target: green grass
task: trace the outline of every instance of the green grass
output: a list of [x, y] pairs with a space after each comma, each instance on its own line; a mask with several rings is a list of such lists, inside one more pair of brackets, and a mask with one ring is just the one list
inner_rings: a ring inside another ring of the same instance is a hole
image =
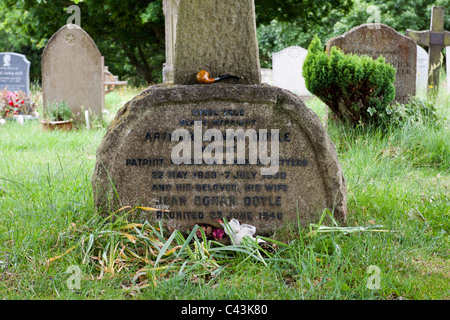
[[[21, 126], [13, 122], [0, 128], [0, 299], [400, 299], [450, 299], [450, 275], [449, 253], [450, 211], [450, 134], [447, 121], [445, 127], [407, 126], [382, 133], [376, 129], [364, 130], [328, 124], [329, 135], [336, 146], [348, 187], [348, 218], [345, 225], [326, 233], [317, 226], [287, 231], [277, 237], [282, 243], [268, 242], [277, 248], [273, 253], [263, 254], [253, 245], [223, 247], [192, 234], [189, 244], [180, 234], [172, 236], [154, 226], [130, 225], [126, 218], [108, 224], [94, 213], [91, 182], [95, 161], [95, 153], [106, 131], [105, 126], [124, 103], [139, 93], [139, 89], [120, 89], [106, 96], [106, 105], [110, 113], [103, 122], [95, 122], [94, 130], [88, 131], [82, 127], [72, 132], [42, 132], [38, 123], [30, 121]], [[71, 275], [65, 271], [73, 264], [81, 269], [80, 289], [71, 290], [67, 281]], [[371, 274], [366, 271], [371, 264], [380, 268], [380, 288], [373, 290], [366, 287]], [[442, 95], [438, 101], [439, 113], [448, 117], [450, 106], [448, 96]], [[321, 116], [325, 116], [324, 105], [313, 98], [306, 103]], [[369, 227], [369, 229], [345, 234], [343, 227]], [[334, 226], [330, 219], [324, 219], [326, 226]]]

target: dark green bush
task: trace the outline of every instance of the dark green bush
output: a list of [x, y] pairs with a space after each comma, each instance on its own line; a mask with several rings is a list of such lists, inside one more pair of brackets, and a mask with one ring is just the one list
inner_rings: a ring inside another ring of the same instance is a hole
[[381, 57], [375, 60], [370, 57], [345, 54], [334, 46], [328, 54], [324, 51], [320, 39], [316, 36], [311, 43], [308, 49], [308, 53], [303, 65], [303, 74], [307, 89], [323, 101], [332, 111], [338, 119], [355, 125], [359, 123], [380, 123], [387, 117], [386, 108], [395, 97], [395, 69]]

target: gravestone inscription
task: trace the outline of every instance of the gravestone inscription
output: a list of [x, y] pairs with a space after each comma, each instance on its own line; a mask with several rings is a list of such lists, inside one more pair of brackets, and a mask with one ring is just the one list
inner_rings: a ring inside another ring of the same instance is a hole
[[[247, 85], [217, 84], [201, 86], [152, 86], [123, 107], [111, 125], [97, 153], [97, 161], [93, 181], [95, 204], [100, 210], [115, 211], [124, 206], [143, 206], [148, 207], [163, 206], [171, 212], [160, 211], [141, 216], [152, 221], [162, 220], [176, 229], [187, 230], [200, 221], [235, 218], [257, 227], [258, 232], [267, 234], [287, 225], [297, 223], [297, 213], [302, 224], [306, 225], [319, 218], [325, 208], [333, 212], [336, 218], [344, 218], [346, 214], [346, 187], [335, 149], [316, 114], [307, 108], [299, 98], [288, 91], [275, 87]], [[238, 152], [240, 142], [245, 146], [243, 161], [239, 162]], [[235, 133], [242, 129], [246, 135], [242, 140], [238, 135], [230, 136], [230, 130]], [[177, 129], [182, 129], [184, 135], [181, 139], [175, 135]], [[270, 161], [264, 163], [262, 155], [270, 153]], [[214, 139], [206, 138], [208, 130], [212, 130]], [[278, 143], [278, 153], [273, 149], [274, 143]], [[268, 142], [267, 147], [260, 146], [263, 140]], [[180, 158], [184, 159], [182, 163], [176, 163]], [[264, 175], [263, 169], [271, 171]]]
[[91, 38], [83, 29], [76, 25], [67, 25], [58, 30], [52, 37], [45, 48], [42, 57], [42, 85], [44, 108], [51, 103], [58, 103], [65, 102], [71, 107], [72, 113], [76, 116], [84, 116], [83, 108], [93, 114], [101, 116], [104, 108], [104, 69], [102, 57], [97, 47]]
[[6, 90], [14, 92], [23, 91], [28, 95], [30, 94], [29, 83], [29, 78], [30, 62], [26, 59], [25, 55], [20, 54], [11, 52], [4, 52], [0, 54], [0, 90]]
[[344, 53], [362, 55], [366, 55], [375, 59], [382, 55], [396, 70], [396, 76], [395, 83], [396, 95], [395, 100], [401, 103], [405, 103], [409, 101], [410, 97], [414, 97], [416, 92], [416, 60], [417, 50], [416, 43], [412, 40], [399, 33], [389, 26], [382, 24], [376, 24], [376, 28], [373, 24], [365, 24], [353, 28], [344, 34], [329, 40], [327, 44], [327, 51], [330, 52], [331, 47], [335, 46], [342, 49]]

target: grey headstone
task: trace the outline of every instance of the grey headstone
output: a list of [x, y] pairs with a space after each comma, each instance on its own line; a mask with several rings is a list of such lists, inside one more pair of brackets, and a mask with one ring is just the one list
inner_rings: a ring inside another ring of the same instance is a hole
[[282, 50], [282, 51], [273, 53], [272, 56], [273, 80], [273, 85], [286, 89], [300, 96], [305, 97], [311, 96], [311, 93], [306, 88], [305, 81], [302, 72], [303, 63], [308, 51], [302, 47], [296, 46], [292, 46]]
[[90, 113], [101, 116], [104, 105], [104, 76], [103, 59], [97, 47], [89, 35], [82, 29], [76, 25], [65, 25], [55, 33], [49, 41], [42, 55], [42, 84], [44, 108], [49, 104], [54, 102], [59, 103], [63, 101], [67, 103], [75, 115], [84, 116], [82, 112], [82, 107], [86, 110], [90, 110]]
[[[203, 69], [207, 71], [214, 77], [229, 74], [240, 77], [239, 84], [261, 84], [258, 44], [256, 29], [254, 0], [191, 0], [189, 1], [181, 1], [179, 6], [175, 50], [174, 83], [183, 85], [196, 84], [196, 75], [198, 71]], [[237, 82], [233, 79], [229, 79], [225, 82]]]
[[383, 24], [363, 24], [352, 29], [340, 36], [330, 39], [327, 44], [328, 53], [333, 45], [342, 49], [344, 53], [351, 53], [359, 55], [366, 55], [376, 59], [381, 55], [385, 58], [387, 62], [391, 63], [396, 70], [396, 78], [395, 83], [396, 95], [395, 100], [401, 103], [405, 103], [409, 101], [410, 97], [414, 97], [416, 92], [416, 66], [417, 46], [415, 42], [409, 38], [399, 33], [392, 28]]
[[25, 55], [20, 54], [11, 52], [4, 52], [0, 54], [0, 90], [6, 89], [13, 92], [18, 91], [22, 91], [29, 95], [30, 93], [30, 82], [29, 78], [30, 66], [30, 62], [26, 59]]

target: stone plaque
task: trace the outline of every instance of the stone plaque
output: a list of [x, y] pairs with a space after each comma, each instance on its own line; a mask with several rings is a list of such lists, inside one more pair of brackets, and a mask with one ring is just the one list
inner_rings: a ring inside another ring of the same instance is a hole
[[[239, 84], [261, 84], [258, 44], [256, 30], [254, 0], [190, 0], [179, 2], [175, 50], [174, 83], [182, 85], [191, 84], [196, 84], [196, 75], [198, 71], [203, 69], [207, 71], [214, 77], [229, 74], [240, 77]], [[237, 82], [233, 79], [228, 79], [224, 82]]]
[[30, 94], [29, 83], [29, 78], [30, 62], [26, 59], [25, 55], [20, 54], [11, 52], [4, 52], [0, 54], [0, 90], [6, 89], [14, 92], [23, 91], [28, 95]]
[[87, 33], [77, 25], [70, 24], [63, 27], [56, 32], [49, 41], [42, 55], [42, 85], [44, 108], [49, 104], [54, 102], [59, 103], [63, 101], [67, 103], [70, 107], [75, 116], [84, 114], [82, 107], [86, 110], [90, 110], [93, 114], [101, 116], [104, 105], [104, 82], [103, 59], [96, 45]]
[[[113, 212], [125, 206], [141, 206], [165, 209], [170, 211], [141, 211], [139, 219], [147, 219], [152, 222], [162, 221], [176, 229], [187, 231], [197, 223], [217, 219], [236, 219], [256, 226], [258, 234], [268, 234], [287, 225], [297, 224], [297, 212], [302, 225], [317, 222], [325, 207], [334, 212], [335, 218], [344, 219], [346, 215], [346, 185], [335, 149], [317, 115], [305, 106], [301, 100], [289, 91], [274, 87], [247, 85], [216, 84], [189, 86], [152, 86], [124, 106], [111, 124], [97, 152], [97, 160], [93, 179], [94, 201], [100, 211]], [[244, 139], [228, 134], [244, 132]], [[265, 154], [270, 156], [270, 162], [266, 161]], [[268, 143], [264, 149], [264, 140]]]
[[302, 75], [302, 69], [303, 63], [308, 51], [302, 47], [292, 46], [282, 50], [282, 51], [273, 53], [272, 57], [273, 79], [273, 85], [286, 89], [302, 97], [307, 97], [312, 95], [306, 88], [304, 77]]
[[407, 103], [411, 97], [414, 97], [416, 92], [416, 63], [417, 47], [415, 42], [409, 38], [399, 33], [389, 26], [382, 24], [376, 24], [376, 28], [373, 24], [363, 24], [352, 29], [340, 36], [330, 39], [327, 44], [328, 53], [333, 45], [342, 49], [344, 53], [350, 53], [360, 55], [366, 55], [375, 59], [382, 55], [396, 70], [396, 78], [395, 82], [396, 96], [395, 100], [401, 103]]

